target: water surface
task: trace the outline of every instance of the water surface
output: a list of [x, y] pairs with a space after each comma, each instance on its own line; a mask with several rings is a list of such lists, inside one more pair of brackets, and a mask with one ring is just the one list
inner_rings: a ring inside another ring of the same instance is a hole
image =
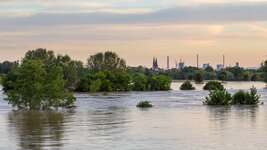
[[[107, 96], [100, 93], [96, 94], [74, 94], [77, 98], [76, 104], [78, 107], [72, 110], [44, 111], [20, 111], [12, 108], [5, 102], [1, 100], [6, 96], [1, 92], [0, 97], [0, 149], [101, 149], [131, 150], [150, 149], [156, 150], [169, 149], [201, 149], [205, 150], [210, 149], [220, 150], [231, 149], [266, 149], [267, 145], [267, 105], [253, 106], [209, 107], [211, 106], [203, 106], [202, 102], [209, 93], [200, 89], [204, 85], [196, 84], [197, 90], [193, 91], [178, 91], [181, 82], [173, 82], [172, 87], [173, 91], [161, 92], [139, 92], [117, 93], [109, 93]], [[231, 94], [239, 89], [249, 90], [251, 86], [257, 87], [260, 94], [262, 95], [261, 100], [267, 104], [267, 89], [263, 89], [266, 83], [258, 82], [228, 82], [224, 85]], [[149, 100], [154, 106], [153, 108], [145, 109], [136, 108], [135, 105], [142, 100]]]

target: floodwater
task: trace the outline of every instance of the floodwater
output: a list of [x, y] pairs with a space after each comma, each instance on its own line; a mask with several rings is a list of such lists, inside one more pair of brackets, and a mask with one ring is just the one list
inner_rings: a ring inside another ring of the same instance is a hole
[[[224, 85], [231, 94], [239, 89], [249, 90], [251, 86], [257, 87], [259, 93], [262, 95], [261, 100], [266, 103], [265, 105], [255, 106], [231, 106], [227, 107], [209, 106], [204, 106], [202, 103], [209, 92], [201, 90], [202, 85], [198, 84], [196, 91], [182, 91], [178, 90], [181, 83], [175, 81], [172, 85], [173, 91], [113, 93], [106, 95], [100, 93], [96, 94], [74, 94], [77, 98], [76, 104], [77, 108], [70, 110], [66, 109], [55, 111], [19, 111], [12, 108], [4, 101], [1, 100], [6, 96], [1, 92], [0, 97], [0, 149], [59, 149], [70, 150], [77, 149], [108, 150], [112, 149], [117, 150], [188, 150], [192, 149], [215, 150], [223, 150], [232, 149], [236, 150], [267, 149], [267, 89], [264, 89], [266, 83], [258, 82], [228, 82]], [[136, 108], [136, 104], [142, 100], [150, 100], [154, 107], [146, 109]]]

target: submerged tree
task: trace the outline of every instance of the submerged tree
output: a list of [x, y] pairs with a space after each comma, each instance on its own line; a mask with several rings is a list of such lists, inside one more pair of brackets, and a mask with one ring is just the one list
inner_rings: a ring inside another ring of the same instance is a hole
[[116, 53], [109, 51], [108, 51], [104, 53], [101, 52], [94, 55], [90, 56], [87, 61], [87, 66], [90, 72], [95, 73], [101, 71], [108, 70], [113, 72], [120, 71], [125, 71], [126, 69], [126, 64], [125, 60], [119, 57]]
[[73, 106], [73, 104], [76, 99], [72, 94], [66, 93], [64, 86], [66, 82], [63, 78], [62, 69], [61, 67], [55, 67], [57, 66], [52, 67], [51, 71], [47, 72], [43, 66], [42, 61], [29, 60], [25, 59], [22, 64], [18, 71], [17, 79], [12, 82], [13, 88], [7, 91], [7, 96], [8, 96], [5, 100], [11, 105], [20, 109], [32, 109], [34, 110], [45, 109], [63, 107], [68, 107]]

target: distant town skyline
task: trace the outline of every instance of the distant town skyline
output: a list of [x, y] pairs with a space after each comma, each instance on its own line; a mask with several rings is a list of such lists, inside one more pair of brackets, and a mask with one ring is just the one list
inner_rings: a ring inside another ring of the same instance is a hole
[[266, 60], [267, 50], [267, 6], [266, 0], [238, 0], [234, 1], [228, 0], [142, 0], [111, 0], [107, 1], [101, 0], [63, 0], [59, 1], [45, 0], [0, 0], [0, 61], [8, 60], [13, 61], [22, 58], [27, 50], [39, 48], [51, 49], [61, 54], [67, 54], [73, 58], [85, 62], [87, 58], [97, 52], [110, 50], [117, 53], [126, 60], [128, 65], [133, 66], [141, 65], [151, 67], [153, 57], [157, 57], [159, 67], [167, 68], [166, 59], [170, 55], [170, 68], [175, 67], [175, 60], [183, 59], [186, 66], [196, 66], [196, 55], [199, 54], [199, 62], [200, 66], [207, 63], [214, 67], [221, 63], [221, 55], [226, 54], [226, 65], [234, 66], [238, 62], [241, 67], [258, 67], [262, 61]]

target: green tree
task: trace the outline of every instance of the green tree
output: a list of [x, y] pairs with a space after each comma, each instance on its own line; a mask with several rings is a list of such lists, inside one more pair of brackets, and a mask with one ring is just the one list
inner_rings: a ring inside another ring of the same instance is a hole
[[90, 56], [87, 61], [87, 66], [90, 72], [95, 73], [101, 71], [108, 70], [113, 72], [122, 71], [126, 71], [126, 64], [125, 60], [119, 57], [116, 53], [109, 51], [108, 51], [104, 53], [101, 52], [94, 55]]
[[236, 80], [238, 80], [242, 79], [243, 73], [244, 73], [244, 69], [239, 67], [227, 67], [226, 70], [233, 73]]
[[75, 88], [75, 86], [79, 78], [78, 76], [78, 72], [75, 64], [75, 61], [71, 60], [71, 58], [67, 55], [58, 55], [55, 62], [55, 65], [62, 67], [63, 70], [64, 80], [68, 81], [67, 82], [65, 86], [66, 89], [70, 90], [74, 90]]
[[226, 81], [228, 77], [228, 76], [226, 71], [219, 71], [221, 72], [217, 73], [217, 79], [222, 81]]
[[131, 85], [130, 87], [131, 79], [131, 75], [125, 72], [117, 72], [115, 75], [115, 90], [118, 91], [127, 91], [131, 90]]
[[159, 90], [165, 91], [170, 90], [171, 90], [171, 83], [172, 81], [170, 77], [162, 75], [157, 75], [159, 76], [155, 76], [155, 78], [159, 84]]
[[18, 63], [16, 62], [3, 61], [5, 62], [1, 63], [0, 64], [0, 75], [1, 73], [4, 74], [8, 74], [8, 73], [13, 71], [16, 70], [17, 66], [18, 68]]
[[204, 79], [204, 76], [202, 72], [198, 71], [197, 71], [194, 76], [194, 79], [196, 83], [203, 83]]
[[91, 74], [85, 74], [87, 75], [83, 75], [78, 82], [76, 86], [76, 91], [79, 92], [89, 92], [90, 90], [90, 86], [93, 80], [93, 75]]
[[207, 82], [203, 88], [205, 90], [223, 90], [224, 88], [224, 87], [220, 82], [216, 81], [210, 81], [208, 82]]
[[56, 57], [53, 51], [51, 50], [48, 51], [48, 50], [41, 48], [39, 48], [35, 50], [29, 50], [25, 55], [24, 59], [33, 60], [41, 60], [43, 62], [43, 66], [44, 66], [47, 72], [49, 70], [55, 65], [56, 61]]
[[186, 81], [180, 86], [180, 90], [195, 90], [195, 88], [191, 83], [191, 82], [187, 80], [188, 81]]
[[214, 72], [214, 70], [211, 66], [207, 66], [209, 67], [206, 67], [204, 71], [209, 72]]
[[73, 106], [73, 104], [76, 99], [72, 94], [66, 93], [64, 88], [65, 82], [63, 78], [62, 72], [62, 68], [54, 66], [50, 72], [46, 72], [45, 68], [43, 66], [42, 62], [40, 61], [29, 60], [25, 59], [22, 64], [18, 71], [18, 75], [17, 79], [13, 83], [13, 89], [7, 91], [7, 96], [8, 96], [5, 100], [14, 107], [21, 109], [31, 109], [35, 110], [53, 108], [64, 107], [68, 107]]
[[97, 79], [91, 82], [93, 83], [90, 85], [90, 92], [95, 93], [93, 92], [98, 92], [100, 89], [102, 83], [100, 79]]
[[147, 84], [147, 76], [146, 76], [142, 74], [136, 74], [133, 78], [133, 90], [136, 91], [146, 91], [147, 89], [146, 90]]
[[17, 79], [18, 78], [18, 74], [14, 72], [11, 72], [9, 73], [5, 76], [3, 77], [2, 81], [3, 91], [6, 92], [12, 89], [14, 89], [14, 83]]
[[266, 60], [262, 69], [263, 71], [263, 79], [266, 84], [267, 82], [267, 60]]
[[158, 84], [160, 84], [158, 80], [157, 80], [155, 76], [154, 77], [148, 76], [147, 81], [147, 88], [146, 86], [147, 90], [152, 91], [156, 91], [160, 90], [160, 85]]

